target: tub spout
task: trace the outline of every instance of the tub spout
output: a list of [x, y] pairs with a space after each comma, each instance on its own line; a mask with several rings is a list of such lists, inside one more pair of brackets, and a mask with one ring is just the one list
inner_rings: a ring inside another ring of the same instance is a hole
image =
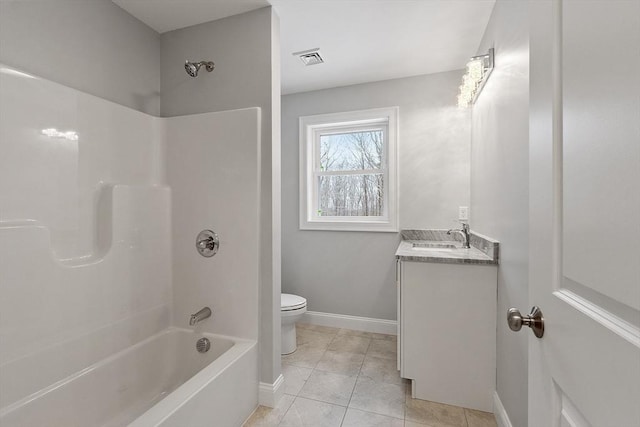
[[212, 313], [211, 309], [208, 307], [204, 307], [196, 313], [190, 316], [189, 325], [193, 326], [205, 319], [210, 317]]

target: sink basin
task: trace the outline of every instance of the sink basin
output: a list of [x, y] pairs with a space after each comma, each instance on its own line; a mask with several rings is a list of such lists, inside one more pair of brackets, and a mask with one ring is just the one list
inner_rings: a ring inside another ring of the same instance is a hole
[[441, 243], [429, 242], [427, 243], [413, 243], [412, 245], [413, 249], [437, 251], [448, 251], [454, 249], [458, 249], [458, 246], [450, 243]]

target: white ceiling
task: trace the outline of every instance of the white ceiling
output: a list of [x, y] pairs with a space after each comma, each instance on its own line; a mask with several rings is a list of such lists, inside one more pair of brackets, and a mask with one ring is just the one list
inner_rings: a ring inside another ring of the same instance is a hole
[[159, 33], [163, 33], [169, 31], [211, 21], [265, 7], [271, 4], [266, 0], [111, 0], [116, 4]]
[[[152, 0], [112, 0], [117, 4], [160, 33], [252, 10], [272, 4], [280, 18], [281, 36], [282, 94], [286, 94], [381, 80], [447, 71], [463, 68], [469, 57], [475, 55], [496, 0]], [[318, 47], [326, 63], [307, 67], [291, 53]]]

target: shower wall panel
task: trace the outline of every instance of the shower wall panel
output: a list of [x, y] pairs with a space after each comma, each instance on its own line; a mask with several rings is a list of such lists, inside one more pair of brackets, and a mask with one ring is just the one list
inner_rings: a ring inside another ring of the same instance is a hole
[[[258, 107], [238, 110], [165, 118], [168, 181], [172, 189], [172, 215], [174, 322], [177, 326], [188, 327], [189, 315], [208, 305], [214, 314], [196, 327], [204, 331], [251, 339], [258, 339], [258, 322], [260, 187], [260, 127], [261, 111]], [[195, 246], [196, 235], [203, 229], [210, 229], [219, 234], [220, 246], [218, 253], [210, 258], [201, 257]]]
[[0, 410], [57, 381], [170, 325], [171, 302], [170, 189], [165, 185], [161, 119], [116, 104], [51, 82], [0, 64]]

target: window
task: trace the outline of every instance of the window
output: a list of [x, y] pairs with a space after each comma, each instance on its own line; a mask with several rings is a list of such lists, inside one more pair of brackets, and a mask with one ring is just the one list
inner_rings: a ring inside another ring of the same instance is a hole
[[396, 150], [398, 107], [331, 114], [300, 117], [300, 229], [309, 230], [397, 231]]

